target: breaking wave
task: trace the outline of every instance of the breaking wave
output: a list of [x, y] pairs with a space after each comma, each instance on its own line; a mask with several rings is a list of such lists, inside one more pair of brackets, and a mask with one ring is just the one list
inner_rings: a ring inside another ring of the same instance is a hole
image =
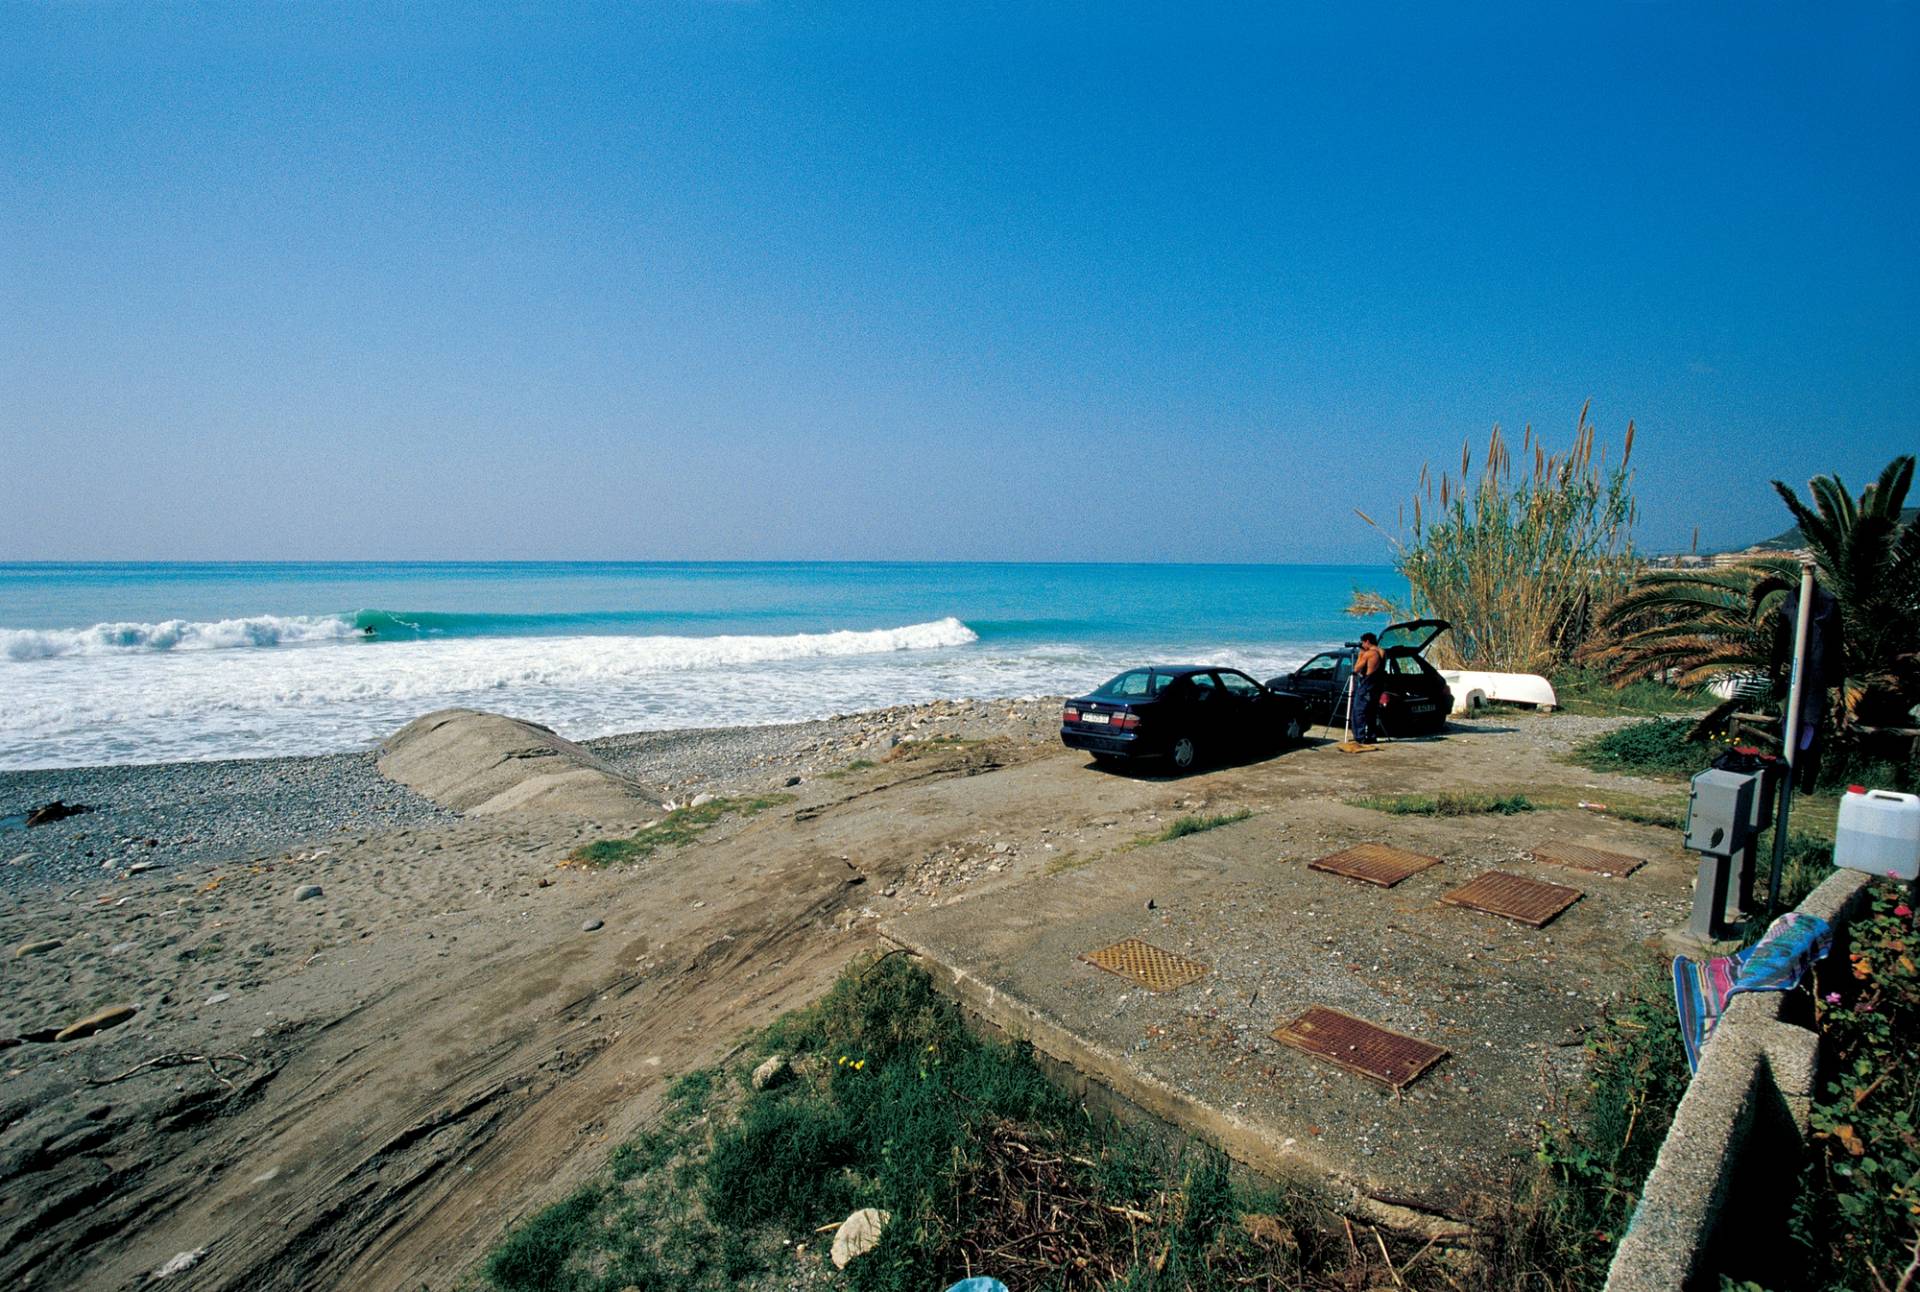
[[285, 617], [268, 615], [206, 622], [172, 620], [156, 623], [115, 622], [74, 629], [0, 629], [0, 657], [21, 661], [76, 655], [96, 655], [154, 651], [180, 651], [270, 647], [346, 639], [357, 634], [352, 616]]
[[[103, 623], [80, 629], [0, 629], [0, 657], [19, 662], [75, 656], [302, 646], [328, 642], [385, 642], [446, 636], [470, 636], [531, 626], [528, 621], [538, 619], [550, 630], [568, 617], [463, 615], [368, 610], [349, 615], [283, 617], [270, 615], [205, 622], [174, 620], [157, 623]], [[669, 669], [964, 646], [979, 641], [978, 635], [955, 617], [896, 628], [779, 635], [685, 636], [595, 636], [578, 639], [619, 658], [628, 666]]]

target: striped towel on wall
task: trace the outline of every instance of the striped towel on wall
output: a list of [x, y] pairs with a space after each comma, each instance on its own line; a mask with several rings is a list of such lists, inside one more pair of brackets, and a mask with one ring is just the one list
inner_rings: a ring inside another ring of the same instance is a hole
[[1832, 931], [1824, 920], [1790, 912], [1778, 918], [1757, 943], [1733, 955], [1698, 961], [1682, 956], [1674, 958], [1672, 969], [1676, 1009], [1690, 1071], [1697, 1071], [1700, 1052], [1712, 1034], [1731, 997], [1742, 992], [1787, 991], [1796, 985], [1817, 960], [1823, 959], [1832, 949]]

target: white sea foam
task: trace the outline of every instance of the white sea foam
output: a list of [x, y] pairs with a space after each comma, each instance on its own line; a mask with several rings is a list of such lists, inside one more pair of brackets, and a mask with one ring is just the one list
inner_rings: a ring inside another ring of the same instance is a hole
[[74, 629], [0, 629], [0, 658], [21, 661], [130, 652], [208, 650], [267, 647], [346, 639], [357, 635], [352, 619], [342, 616], [280, 616], [267, 615], [206, 622], [172, 620], [156, 623], [115, 622]]
[[634, 730], [776, 723], [938, 698], [1027, 696], [1081, 691], [1141, 659], [1172, 654], [1239, 666], [1263, 679], [1311, 654], [1306, 644], [1285, 643], [1212, 652], [1135, 643], [1002, 645], [984, 641], [956, 618], [880, 630], [756, 636], [452, 637], [287, 650], [132, 649], [0, 660], [0, 768], [322, 753], [367, 748], [422, 712], [455, 705], [489, 708], [546, 723], [574, 739]]

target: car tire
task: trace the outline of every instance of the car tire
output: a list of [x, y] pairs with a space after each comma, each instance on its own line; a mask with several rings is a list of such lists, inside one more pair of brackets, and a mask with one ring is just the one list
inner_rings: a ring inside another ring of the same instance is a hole
[[1175, 740], [1170, 748], [1169, 757], [1175, 772], [1183, 774], [1192, 770], [1198, 765], [1198, 747], [1191, 736], [1183, 735]]

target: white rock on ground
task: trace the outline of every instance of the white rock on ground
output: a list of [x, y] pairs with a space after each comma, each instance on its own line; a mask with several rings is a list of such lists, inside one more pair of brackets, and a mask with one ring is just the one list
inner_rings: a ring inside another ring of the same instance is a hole
[[187, 1271], [197, 1264], [207, 1249], [203, 1247], [194, 1250], [180, 1252], [155, 1270], [152, 1277], [157, 1278], [167, 1278]]
[[785, 1055], [776, 1055], [769, 1058], [757, 1067], [752, 1074], [751, 1079], [752, 1088], [757, 1091], [766, 1089], [777, 1084], [792, 1071]]
[[890, 1213], [880, 1209], [866, 1208], [854, 1212], [841, 1224], [833, 1239], [831, 1254], [833, 1265], [843, 1270], [851, 1260], [871, 1250], [879, 1241], [885, 1227], [890, 1222]]

